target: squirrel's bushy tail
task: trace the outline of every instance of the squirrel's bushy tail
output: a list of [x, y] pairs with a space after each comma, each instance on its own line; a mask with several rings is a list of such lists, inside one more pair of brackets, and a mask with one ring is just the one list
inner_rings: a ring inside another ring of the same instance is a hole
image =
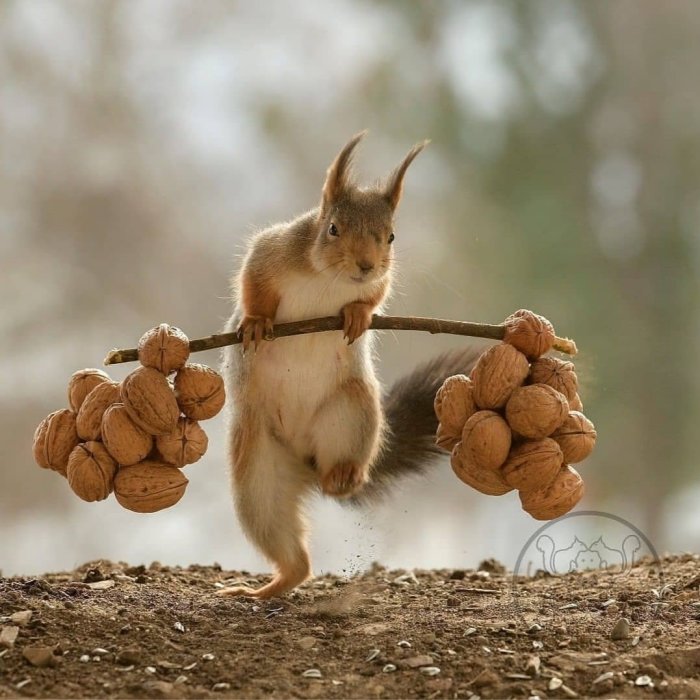
[[408, 375], [400, 379], [393, 385], [383, 401], [386, 420], [386, 435], [383, 449], [372, 468], [370, 482], [357, 494], [345, 502], [352, 505], [362, 505], [377, 501], [388, 492], [395, 481], [405, 476], [421, 474], [439, 457], [447, 455], [435, 445], [435, 437], [438, 421], [434, 411], [435, 394], [447, 377], [457, 374], [469, 374], [484, 348], [469, 347], [464, 349], [447, 352], [421, 365]]

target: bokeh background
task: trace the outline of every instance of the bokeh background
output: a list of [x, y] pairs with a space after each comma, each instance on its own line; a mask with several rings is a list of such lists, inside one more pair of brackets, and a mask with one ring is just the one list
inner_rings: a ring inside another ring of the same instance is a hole
[[[352, 133], [370, 128], [357, 160], [359, 176], [369, 182], [391, 170], [413, 143], [428, 137], [433, 142], [410, 169], [398, 219], [396, 248], [401, 279], [390, 312], [496, 322], [520, 307], [536, 309], [578, 342], [582, 398], [599, 431], [598, 449], [582, 468], [589, 489], [582, 507], [610, 511], [643, 529], [659, 550], [697, 550], [700, 540], [699, 400], [700, 142], [700, 4], [694, 0], [469, 0], [434, 3], [348, 0], [255, 3], [214, 0], [2, 0], [0, 8], [0, 565], [4, 575], [62, 569], [96, 558], [177, 564], [218, 562], [233, 569], [270, 570], [240, 534], [229, 499], [221, 417], [209, 422], [210, 452], [188, 470], [191, 482], [184, 500], [168, 511], [144, 517], [122, 510], [114, 500], [88, 505], [74, 497], [63, 479], [32, 464], [32, 431], [45, 414], [65, 405], [67, 379], [79, 367], [98, 366], [109, 348], [132, 346], [144, 330], [167, 320], [194, 337], [218, 331], [229, 313], [228, 280], [251, 230], [315, 206], [328, 162]], [[386, 504], [370, 512], [351, 511], [321, 500], [312, 503], [314, 570], [354, 573], [375, 560], [394, 566], [469, 566], [490, 555], [510, 565], [538, 524], [520, 511], [516, 494], [495, 499], [477, 494], [455, 479], [446, 460], [428, 480], [411, 483]], [[382, 336], [381, 372], [387, 383], [436, 351], [464, 343], [458, 338], [398, 334]], [[210, 351], [196, 359], [216, 366], [219, 354]]]

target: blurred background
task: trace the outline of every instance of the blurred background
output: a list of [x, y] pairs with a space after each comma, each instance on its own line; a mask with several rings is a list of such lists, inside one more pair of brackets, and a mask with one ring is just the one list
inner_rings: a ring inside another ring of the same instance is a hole
[[[189, 490], [177, 507], [151, 516], [123, 511], [114, 500], [89, 505], [76, 499], [61, 476], [38, 468], [30, 456], [33, 431], [45, 414], [65, 406], [67, 379], [78, 368], [98, 366], [111, 347], [133, 347], [142, 332], [161, 322], [175, 323], [193, 338], [220, 330], [229, 312], [229, 279], [251, 231], [316, 206], [327, 164], [354, 132], [370, 129], [357, 158], [357, 174], [368, 183], [389, 172], [415, 141], [433, 139], [409, 171], [395, 234], [400, 281], [388, 311], [495, 323], [522, 306], [551, 318], [559, 334], [576, 338], [584, 408], [598, 428], [598, 449], [582, 468], [588, 489], [582, 508], [610, 511], [642, 528], [659, 550], [697, 550], [700, 543], [700, 472], [698, 464], [700, 313], [700, 90], [700, 4], [693, 0], [659, 3], [652, 0], [469, 0], [435, 3], [349, 0], [251, 3], [216, 0], [4, 0], [0, 5], [0, 493], [0, 568], [5, 575], [65, 569], [95, 558], [175, 564], [219, 562], [227, 568], [270, 571], [238, 530], [228, 492], [222, 417], [206, 423], [211, 448], [200, 462], [187, 468]], [[446, 459], [428, 480], [412, 482], [378, 510], [353, 512], [321, 499], [310, 504], [315, 572], [355, 573], [374, 560], [396, 567], [468, 567], [491, 555], [512, 568], [521, 547], [539, 524], [520, 511], [517, 494], [492, 499], [474, 492], [455, 478]], [[387, 383], [435, 352], [462, 344], [464, 339], [399, 333], [382, 335], [380, 372]], [[219, 353], [207, 352], [196, 360], [217, 366]], [[120, 380], [132, 366], [109, 370]]]

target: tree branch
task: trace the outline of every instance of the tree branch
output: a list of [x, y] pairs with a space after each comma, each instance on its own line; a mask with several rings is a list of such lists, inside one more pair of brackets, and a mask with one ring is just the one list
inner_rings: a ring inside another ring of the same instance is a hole
[[[370, 328], [374, 330], [399, 330], [422, 331], [434, 334], [442, 333], [498, 340], [503, 340], [505, 327], [501, 324], [496, 325], [419, 317], [402, 317], [374, 315]], [[320, 332], [343, 330], [343, 319], [339, 316], [334, 316], [280, 324], [274, 326], [274, 338]], [[190, 352], [197, 352], [242, 343], [238, 335], [236, 332], [211, 335], [190, 341]], [[109, 352], [104, 361], [105, 365], [129, 362], [138, 360], [138, 349], [116, 349]], [[574, 356], [577, 352], [575, 343], [570, 339], [557, 337], [553, 349]]]

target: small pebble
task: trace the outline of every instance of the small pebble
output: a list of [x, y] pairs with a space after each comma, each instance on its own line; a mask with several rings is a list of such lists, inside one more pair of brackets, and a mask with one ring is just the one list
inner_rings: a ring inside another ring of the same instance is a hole
[[177, 621], [176, 621], [173, 626], [175, 630], [183, 634], [186, 630], [184, 626], [181, 622]]
[[80, 656], [79, 661], [82, 663], [86, 663], [90, 661], [90, 657], [87, 655], [85, 654]]
[[145, 669], [146, 672], [150, 674], [155, 674], [156, 672], [156, 668], [152, 666], [146, 666]]
[[229, 683], [223, 682], [217, 682], [219, 683], [215, 683], [212, 687], [212, 690], [217, 692], [222, 691], [229, 690], [231, 686], [230, 685]]
[[109, 589], [115, 586], [114, 580], [110, 579], [105, 579], [107, 580], [98, 581], [85, 584], [91, 589], [100, 591]]
[[216, 658], [214, 654], [208, 653], [206, 653], [202, 655], [202, 659], [206, 661], [211, 661], [215, 659]]
[[623, 640], [629, 638], [630, 634], [630, 621], [626, 618], [621, 618], [614, 626], [611, 632], [611, 638], [614, 640]]
[[551, 692], [551, 690], [556, 690], [562, 687], [563, 683], [561, 679], [557, 677], [552, 677], [554, 678], [551, 678], [548, 684], [548, 688]]
[[8, 626], [1, 629], [0, 634], [0, 648], [4, 648], [11, 649], [14, 645], [19, 633], [19, 626]]
[[96, 648], [91, 651], [92, 656], [102, 656], [110, 654], [111, 653], [107, 650], [103, 648]]
[[421, 673], [430, 676], [434, 676], [439, 675], [441, 671], [439, 667], [433, 666], [424, 666], [419, 669]]
[[637, 677], [635, 681], [635, 685], [640, 687], [653, 686], [653, 682], [651, 678], [647, 675], [642, 675]]
[[314, 647], [317, 643], [317, 638], [310, 636], [306, 636], [299, 639], [298, 644], [299, 647], [304, 650], [308, 650]]
[[10, 621], [14, 624], [20, 627], [25, 627], [30, 621], [34, 613], [30, 610], [26, 610], [24, 611], [16, 612], [10, 616]]
[[55, 667], [61, 660], [61, 658], [55, 655], [53, 647], [32, 646], [28, 646], [23, 649], [23, 656], [29, 663], [38, 668]]
[[607, 672], [598, 676], [592, 683], [592, 685], [596, 685], [598, 684], [614, 678], [614, 673], [612, 672]]

